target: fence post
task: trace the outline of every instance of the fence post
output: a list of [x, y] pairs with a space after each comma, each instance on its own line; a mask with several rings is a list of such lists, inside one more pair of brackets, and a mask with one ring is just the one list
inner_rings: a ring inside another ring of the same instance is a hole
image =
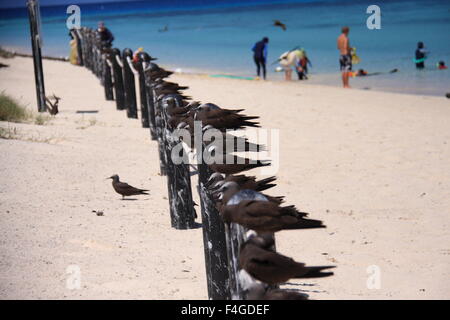
[[157, 140], [156, 128], [155, 115], [155, 103], [154, 92], [152, 86], [152, 81], [153, 81], [150, 70], [156, 66], [155, 64], [150, 62], [148, 66], [144, 69], [144, 74], [146, 90], [146, 97], [148, 109], [148, 113], [150, 129], [150, 132], [152, 140]]
[[103, 70], [102, 77], [103, 75], [103, 82], [105, 93], [105, 99], [110, 101], [114, 100], [113, 87], [112, 79], [112, 75], [111, 68], [112, 70], [112, 65], [110, 66], [111, 62], [109, 61], [108, 57], [110, 53], [110, 49], [104, 49], [101, 55]]
[[125, 106], [124, 87], [122, 71], [122, 65], [118, 64], [122, 62], [120, 53], [120, 49], [114, 48], [111, 53], [111, 60], [113, 72], [114, 86], [114, 90], [117, 110], [123, 110], [126, 108]]
[[130, 67], [128, 61], [132, 59], [133, 52], [128, 48], [123, 50], [122, 58], [123, 56], [123, 76], [125, 95], [125, 101], [127, 110], [127, 114], [128, 118], [138, 118], [137, 111], [136, 95], [135, 80], [134, 75]]
[[144, 69], [146, 66], [146, 64], [150, 62], [150, 56], [145, 52], [140, 52], [138, 55], [138, 63], [137, 70], [139, 74], [140, 101], [141, 115], [141, 122], [143, 128], [150, 128], [149, 119], [147, 96], [145, 82]]
[[174, 136], [172, 128], [168, 125], [168, 120], [170, 116], [167, 109], [174, 107], [180, 107], [182, 103], [182, 99], [180, 95], [176, 94], [171, 94], [164, 97], [161, 104], [162, 106], [163, 139], [166, 153], [166, 166], [169, 202], [170, 206], [171, 222], [172, 227], [179, 229], [190, 229], [196, 226], [195, 220], [196, 216], [192, 195], [189, 165], [187, 155], [183, 148], [183, 154], [180, 163], [174, 163], [172, 157], [172, 151], [175, 146], [182, 142]]
[[228, 267], [228, 256], [225, 233], [225, 226], [221, 218], [213, 200], [206, 186], [209, 178], [212, 173], [207, 164], [203, 160], [203, 150], [196, 150], [198, 162], [198, 189], [200, 197], [201, 206], [202, 224], [206, 271], [208, 292], [209, 299], [214, 300], [227, 300], [231, 299], [230, 290], [230, 279]]
[[34, 0], [29, 0], [27, 3], [29, 18], [31, 38], [32, 47], [36, 89], [38, 109], [39, 112], [46, 112], [44, 77], [43, 72], [41, 51], [42, 37], [40, 27], [40, 14], [39, 5], [38, 1]]
[[80, 66], [84, 66], [84, 55], [82, 39], [82, 34], [80, 33], [80, 29], [76, 28], [74, 28], [72, 33], [77, 43], [78, 64]]
[[155, 123], [155, 133], [157, 137], [158, 142], [158, 146], [160, 165], [160, 172], [161, 176], [167, 175], [167, 166], [166, 153], [164, 149], [164, 143], [163, 128], [164, 128], [162, 111], [161, 100], [157, 100], [159, 95], [156, 89], [156, 83], [152, 79], [151, 83], [154, 101]]
[[228, 256], [228, 261], [229, 283], [230, 296], [232, 300], [243, 300], [245, 297], [244, 290], [240, 281], [239, 276], [239, 255], [240, 247], [245, 241], [245, 229], [241, 225], [233, 223], [225, 223], [225, 230], [226, 244]]

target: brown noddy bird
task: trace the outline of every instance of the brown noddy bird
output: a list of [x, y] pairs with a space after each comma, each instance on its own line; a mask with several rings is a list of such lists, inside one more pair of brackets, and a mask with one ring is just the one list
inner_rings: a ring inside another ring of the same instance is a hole
[[280, 27], [284, 30], [282, 31], [286, 31], [286, 29], [287, 29], [285, 24], [278, 20], [274, 20], [274, 21], [273, 25], [279, 27]]
[[289, 206], [281, 207], [279, 204], [269, 201], [241, 200], [240, 203], [233, 205], [226, 205], [222, 206], [220, 212], [224, 221], [228, 223], [232, 222], [237, 223], [249, 229], [254, 230], [259, 233], [271, 233], [283, 230], [301, 229], [322, 228], [326, 228], [320, 220], [307, 219], [307, 213], [300, 212], [293, 206]]
[[239, 114], [243, 109], [234, 110], [222, 109], [212, 104], [203, 104], [199, 107], [193, 108], [185, 114], [178, 114], [172, 121], [171, 126], [175, 127], [180, 123], [186, 123], [185, 127], [189, 129], [193, 134], [194, 130], [194, 121], [201, 121], [203, 127], [211, 127], [221, 131], [235, 129], [233, 130], [242, 129], [246, 127], [260, 127], [258, 123], [251, 120], [257, 119], [257, 116], [247, 116]]
[[119, 176], [116, 174], [106, 179], [112, 179], [112, 185], [115, 191], [120, 194], [122, 195], [123, 200], [125, 196], [140, 195], [142, 194], [147, 195], [149, 190], [136, 188], [126, 183], [119, 180]]
[[186, 122], [193, 131], [194, 127], [194, 121], [202, 121], [203, 126], [211, 125], [213, 127], [220, 130], [225, 129], [242, 129], [246, 127], [260, 127], [257, 122], [251, 121], [260, 117], [256, 116], [246, 116], [239, 113], [245, 109], [238, 109], [234, 110], [228, 109], [223, 109], [212, 103], [205, 103], [187, 113], [191, 117]]
[[[218, 202], [217, 207], [220, 212], [221, 208], [228, 204], [229, 200], [235, 195], [242, 190], [249, 190], [256, 191], [254, 190], [241, 188], [236, 182], [232, 181], [228, 181], [223, 184], [216, 192], [213, 192], [213, 195], [217, 198], [216, 201]], [[261, 195], [274, 204], [279, 205], [284, 202], [284, 196], [270, 196], [266, 194], [261, 193]], [[245, 200], [250, 200], [249, 198]]]
[[275, 176], [259, 180], [256, 180], [256, 176], [236, 175], [229, 175], [225, 177], [221, 174], [217, 173], [213, 173], [210, 177], [207, 183], [207, 187], [210, 187], [210, 189], [217, 189], [223, 186], [227, 182], [233, 182], [237, 183], [240, 189], [248, 189], [256, 191], [263, 191], [272, 187], [276, 186], [276, 184], [270, 182], [277, 180]]
[[232, 163], [226, 164], [224, 160], [223, 163], [218, 163], [208, 164], [209, 168], [215, 172], [226, 174], [235, 174], [256, 168], [270, 165], [270, 163], [266, 161], [262, 160], [251, 160], [247, 158], [243, 158], [236, 156], [232, 156]]
[[334, 272], [322, 272], [323, 270], [333, 268], [335, 266], [313, 266], [309, 267], [302, 263], [297, 262], [290, 258], [273, 251], [267, 248], [270, 241], [266, 241], [265, 237], [271, 237], [271, 235], [261, 235], [249, 239], [240, 247], [239, 263], [240, 267], [249, 273], [254, 278], [270, 285], [274, 285], [283, 283], [293, 278], [315, 278], [331, 276]]

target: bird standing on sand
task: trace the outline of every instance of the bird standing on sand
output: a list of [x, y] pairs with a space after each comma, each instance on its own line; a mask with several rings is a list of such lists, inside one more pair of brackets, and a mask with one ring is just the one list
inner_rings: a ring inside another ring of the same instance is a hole
[[112, 185], [115, 191], [120, 194], [122, 195], [122, 200], [123, 200], [125, 196], [139, 195], [144, 194], [144, 195], [148, 195], [147, 191], [149, 191], [150, 190], [140, 189], [136, 188], [124, 182], [121, 182], [118, 175], [113, 175], [110, 177], [106, 179], [112, 179]]

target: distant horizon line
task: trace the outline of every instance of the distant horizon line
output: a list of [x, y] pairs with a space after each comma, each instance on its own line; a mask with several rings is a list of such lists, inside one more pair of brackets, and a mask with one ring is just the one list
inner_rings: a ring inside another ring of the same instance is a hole
[[[109, 0], [105, 1], [97, 0], [87, 0], [86, 2], [76, 3], [69, 3], [52, 4], [44, 5], [40, 2], [40, 7], [43, 8], [56, 7], [70, 5], [81, 5], [85, 4], [89, 5], [94, 4], [106, 4], [106, 5], [119, 2], [148, 2], [145, 0]], [[355, 1], [353, 0], [287, 0], [283, 1], [287, 3], [297, 3], [320, 2], [334, 2], [339, 1], [344, 2]], [[17, 2], [11, 6], [0, 6], [0, 10], [5, 9], [21, 9], [26, 8], [26, 3], [29, 1], [25, 1], [22, 6], [17, 6]], [[283, 2], [279, 0], [272, 0], [274, 4], [278, 2]], [[254, 2], [255, 5], [258, 0], [250, 0], [250, 2]], [[267, 4], [270, 0], [266, 2], [261, 2], [261, 4]], [[247, 1], [244, 0], [240, 3], [245, 4]], [[355, 0], [361, 2], [366, 0]], [[227, 3], [226, 2], [221, 3]], [[380, 0], [383, 1], [385, 0]]]
[[[98, 4], [102, 3], [103, 4], [107, 4], [119, 2], [131, 2], [146, 1], [144, 0], [110, 0], [106, 1], [92, 0], [87, 0], [89, 1], [78, 3], [66, 3], [54, 4], [44, 5], [40, 3], [40, 7], [55, 7], [60, 6], [71, 5], [76, 4], [74, 5], [89, 4]], [[26, 5], [27, 1], [26, 0], [22, 6], [17, 6], [17, 3], [13, 4], [13, 6], [0, 6], [0, 10], [3, 9], [21, 9], [27, 6]], [[76, 1], [78, 0], [74, 0], [74, 2]]]

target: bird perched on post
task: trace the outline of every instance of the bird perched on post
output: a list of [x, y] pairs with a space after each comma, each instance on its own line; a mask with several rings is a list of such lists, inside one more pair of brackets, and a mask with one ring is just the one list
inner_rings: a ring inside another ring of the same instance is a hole
[[206, 103], [201, 105], [197, 108], [190, 111], [193, 116], [193, 120], [202, 121], [202, 126], [210, 125], [217, 129], [242, 129], [246, 127], [259, 127], [258, 122], [251, 121], [260, 117], [256, 116], [247, 116], [239, 114], [241, 112], [245, 109], [238, 109], [234, 110], [228, 109], [223, 109], [214, 104], [210, 103]]
[[322, 228], [326, 228], [320, 220], [307, 219], [307, 213], [299, 212], [294, 205], [282, 207], [278, 204], [271, 201], [242, 200], [238, 204], [230, 205], [223, 205], [221, 208], [221, 214], [224, 222], [228, 223], [232, 222], [237, 223], [249, 229], [254, 230], [259, 233], [271, 233], [283, 230], [301, 229]]
[[284, 30], [282, 31], [286, 31], [286, 29], [287, 29], [285, 24], [278, 20], [274, 20], [274, 21], [273, 25], [277, 27], [280, 27]]
[[[216, 201], [216, 205], [219, 211], [222, 211], [222, 207], [232, 204], [228, 202], [233, 198], [232, 205], [238, 204], [242, 200], [254, 200], [259, 199], [259, 195], [263, 196], [266, 200], [272, 202], [277, 205], [279, 205], [284, 202], [284, 196], [272, 196], [258, 192], [260, 191], [249, 188], [247, 189], [242, 188], [237, 182], [233, 181], [228, 181], [223, 184], [216, 190], [215, 189], [212, 193]], [[244, 198], [249, 196], [251, 198]]]
[[140, 195], [142, 194], [147, 195], [149, 190], [136, 188], [126, 183], [119, 180], [119, 176], [116, 174], [106, 179], [112, 179], [112, 185], [115, 191], [120, 194], [122, 195], [122, 200], [123, 200], [125, 196]]
[[246, 271], [256, 279], [271, 285], [283, 283], [292, 278], [315, 278], [331, 276], [334, 272], [321, 272], [326, 269], [334, 268], [336, 266], [314, 266], [308, 267], [303, 263], [297, 262], [290, 258], [273, 251], [269, 248], [273, 246], [273, 239], [272, 235], [261, 235], [254, 236], [245, 242], [240, 248], [239, 263], [240, 267]]
[[276, 179], [275, 175], [271, 177], [258, 180], [257, 181], [255, 176], [237, 175], [229, 175], [225, 177], [223, 174], [217, 173], [213, 173], [209, 178], [206, 184], [207, 187], [213, 190], [217, 190], [223, 186], [227, 182], [233, 182], [237, 183], [240, 189], [248, 189], [256, 191], [263, 191], [277, 185], [273, 183]]

